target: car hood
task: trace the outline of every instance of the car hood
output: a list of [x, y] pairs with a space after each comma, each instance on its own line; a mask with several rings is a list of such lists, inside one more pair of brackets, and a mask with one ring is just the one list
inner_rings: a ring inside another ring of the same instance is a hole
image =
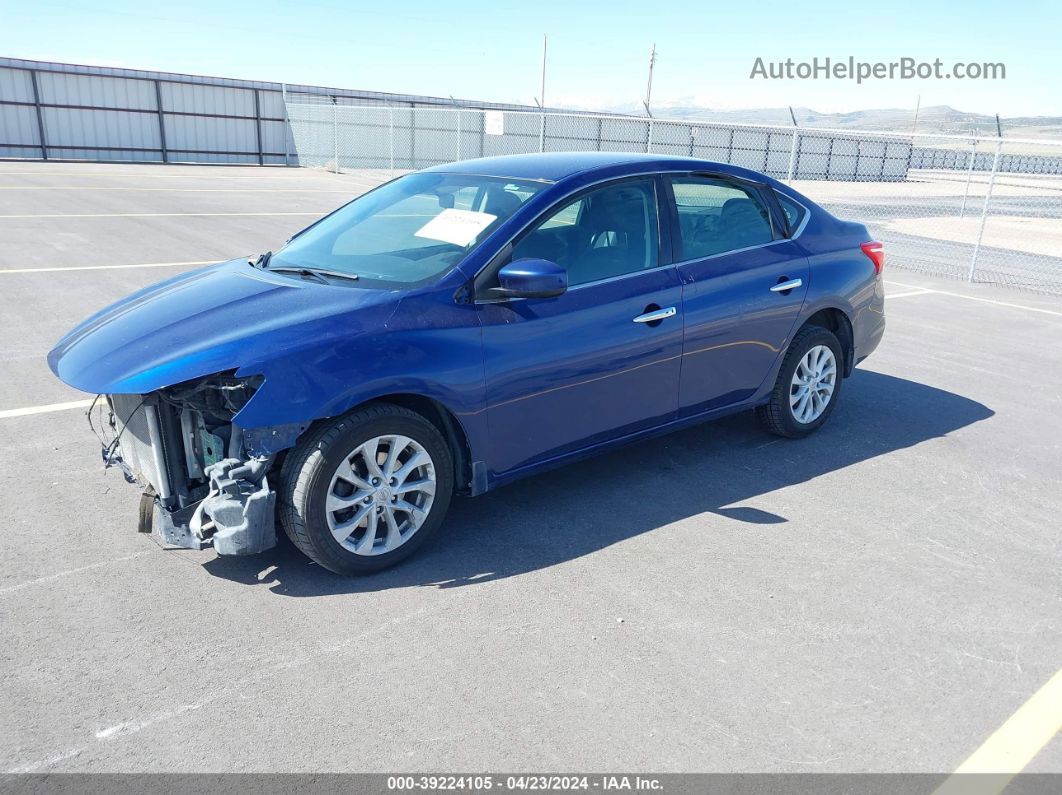
[[248, 374], [260, 371], [272, 360], [338, 337], [348, 338], [367, 329], [381, 327], [393, 313], [401, 292], [361, 288], [352, 283], [329, 285], [263, 271], [249, 265], [246, 260], [235, 260], [184, 274], [132, 294], [86, 319], [61, 339], [47, 357], [52, 370], [63, 382], [88, 393], [143, 393], [220, 371], [236, 369]]

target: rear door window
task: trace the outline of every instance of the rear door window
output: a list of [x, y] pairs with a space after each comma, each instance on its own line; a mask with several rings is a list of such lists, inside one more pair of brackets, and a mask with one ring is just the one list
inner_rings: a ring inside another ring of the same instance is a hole
[[679, 224], [680, 260], [698, 259], [771, 242], [774, 238], [769, 212], [756, 191], [737, 184], [718, 179], [694, 176], [671, 179]]

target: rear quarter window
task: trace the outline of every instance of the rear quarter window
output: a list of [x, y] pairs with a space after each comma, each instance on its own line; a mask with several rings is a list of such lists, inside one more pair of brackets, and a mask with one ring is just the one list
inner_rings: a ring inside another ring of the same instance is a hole
[[807, 210], [790, 198], [776, 191], [776, 195], [786, 217], [790, 234], [794, 234], [799, 227], [807, 213]]

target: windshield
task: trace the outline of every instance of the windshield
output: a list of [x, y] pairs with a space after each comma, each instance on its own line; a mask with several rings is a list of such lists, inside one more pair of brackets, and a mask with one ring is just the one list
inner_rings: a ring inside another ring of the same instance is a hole
[[410, 287], [434, 278], [453, 267], [472, 249], [545, 185], [534, 182], [460, 174], [416, 173], [399, 178], [349, 203], [291, 240], [268, 260], [268, 268], [315, 268], [357, 275], [362, 286]]

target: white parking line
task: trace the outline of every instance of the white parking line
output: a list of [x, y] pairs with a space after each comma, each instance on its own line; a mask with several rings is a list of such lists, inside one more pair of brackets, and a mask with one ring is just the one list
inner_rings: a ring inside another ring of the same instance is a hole
[[886, 293], [886, 299], [891, 299], [922, 295], [931, 293], [933, 291], [926, 289], [920, 289], [893, 294], [891, 293]]
[[[138, 173], [134, 172], [53, 171], [19, 171], [0, 168], [0, 178], [10, 176], [55, 176], [85, 178], [108, 177], [123, 177], [176, 179], [223, 179], [227, 180], [242, 179], [287, 179], [294, 180], [304, 178], [307, 174], [305, 169], [290, 169], [279, 167], [260, 173], [241, 174], [221, 173], [168, 173], [164, 174], [149, 172]], [[317, 171], [312, 175], [331, 179], [337, 177], [332, 172]]]
[[349, 193], [349, 191], [338, 189], [282, 188], [271, 188], [267, 187], [234, 189], [184, 188], [92, 186], [0, 186], [0, 190], [83, 190], [106, 191], [138, 191], [161, 192], [206, 192], [239, 193], [267, 192], [272, 193]]
[[[1050, 310], [1024, 304], [1019, 304], [967, 295], [941, 290], [921, 287], [921, 286], [887, 280], [884, 280], [886, 284], [918, 290], [922, 290], [926, 292], [1000, 306], [1010, 308], [1062, 317], [1062, 311]], [[892, 296], [886, 295], [886, 298], [900, 296]]]
[[148, 554], [150, 551], [142, 551], [121, 557], [102, 561], [77, 568], [58, 572], [11, 586], [0, 588], [0, 595], [9, 593], [39, 584], [112, 564], [127, 561]]
[[85, 266], [53, 266], [30, 268], [0, 268], [0, 274], [11, 274], [45, 272], [95, 270], [116, 269], [152, 268], [208, 265], [217, 263], [222, 260], [209, 260], [207, 261], [190, 261], [154, 263], [125, 264]]
[[255, 212], [215, 213], [191, 212], [187, 213], [144, 213], [70, 214], [0, 214], [0, 218], [24, 219], [29, 218], [99, 218], [132, 217], [230, 217], [236, 216], [255, 217], [288, 216], [307, 216], [320, 217], [323, 212]]
[[0, 268], [0, 274], [11, 274], [45, 272], [118, 269], [153, 268], [207, 265], [219, 263], [223, 260], [209, 260], [205, 261], [187, 261], [156, 263], [117, 264], [109, 265], [81, 266], [51, 266], [31, 268]]
[[129, 721], [105, 728], [96, 732], [95, 736], [98, 741], [114, 737], [119, 737], [136, 733], [156, 723], [178, 717], [187, 712], [201, 708], [204, 704], [198, 703], [182, 705], [173, 709], [156, 714], [141, 720]]
[[80, 748], [74, 748], [54, 754], [47, 758], [21, 764], [6, 770], [5, 773], [11, 775], [29, 773], [39, 769], [53, 766], [65, 760], [79, 755], [84, 749]]
[[74, 401], [14, 409], [0, 410], [0, 419], [60, 411], [78, 408], [87, 408], [92, 405], [93, 399], [88, 399], [84, 400]]

